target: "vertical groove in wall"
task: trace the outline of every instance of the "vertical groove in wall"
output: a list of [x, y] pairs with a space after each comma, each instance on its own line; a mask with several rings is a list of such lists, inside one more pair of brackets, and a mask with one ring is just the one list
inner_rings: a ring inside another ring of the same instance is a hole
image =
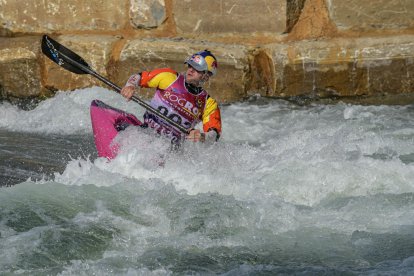
[[289, 34], [289, 40], [298, 40], [311, 39], [325, 37], [331, 37], [337, 35], [337, 30], [336, 26], [332, 21], [329, 15], [329, 12], [326, 5], [325, 0], [306, 0], [304, 4], [305, 4], [296, 23]]
[[306, 0], [286, 0], [286, 28], [285, 33], [289, 33], [293, 28], [299, 19], [301, 13], [305, 4]]
[[265, 49], [257, 48], [249, 52], [249, 68], [248, 75], [246, 78], [246, 84], [245, 82], [246, 91], [250, 91], [254, 93], [259, 93], [264, 96], [270, 96], [274, 95], [276, 87], [276, 81], [274, 63], [272, 57]]

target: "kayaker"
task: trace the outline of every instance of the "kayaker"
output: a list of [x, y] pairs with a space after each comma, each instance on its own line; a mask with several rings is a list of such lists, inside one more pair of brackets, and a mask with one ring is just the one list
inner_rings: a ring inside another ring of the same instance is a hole
[[[214, 55], [209, 50], [204, 50], [196, 53], [187, 58], [184, 62], [188, 67], [185, 73], [179, 73], [169, 68], [162, 68], [149, 71], [145, 71], [135, 74], [130, 77], [121, 91], [122, 95], [129, 100], [133, 95], [138, 87], [156, 88], [155, 94], [150, 103], [155, 108], [166, 116], [190, 130], [189, 135], [185, 136], [185, 139], [195, 142], [216, 141], [220, 138], [222, 128], [220, 110], [217, 102], [204, 90], [203, 86], [210, 78], [216, 74], [217, 66], [217, 61]], [[180, 131], [152, 113], [147, 111], [144, 115], [144, 123], [158, 132], [171, 137], [172, 141], [177, 143], [181, 142], [182, 134]], [[194, 128], [201, 121], [203, 125], [203, 131]]]

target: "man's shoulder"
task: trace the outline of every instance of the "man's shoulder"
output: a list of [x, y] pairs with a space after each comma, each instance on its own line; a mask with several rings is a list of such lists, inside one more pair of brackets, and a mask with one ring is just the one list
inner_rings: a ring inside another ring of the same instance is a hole
[[178, 74], [177, 71], [174, 70], [170, 68], [159, 68], [155, 69], [154, 68], [151, 72], [150, 70], [150, 74], [152, 74], [156, 75], [162, 73], [171, 73], [176, 75]]
[[213, 106], [218, 109], [219, 107], [218, 102], [212, 97], [207, 93], [207, 98], [206, 96], [207, 101], [207, 105], [212, 106]]
[[151, 71], [147, 72], [147, 76], [150, 80], [151, 79], [158, 75], [162, 74], [178, 76], [178, 72], [170, 68], [158, 68]]
[[[164, 82], [167, 78], [169, 81], [173, 81], [177, 78], [178, 74], [176, 71], [170, 68], [160, 68], [150, 71], [145, 71], [141, 73], [142, 80], [141, 83], [142, 83], [144, 87], [151, 87], [158, 86], [159, 82]], [[154, 82], [156, 83], [154, 84], [150, 84]]]

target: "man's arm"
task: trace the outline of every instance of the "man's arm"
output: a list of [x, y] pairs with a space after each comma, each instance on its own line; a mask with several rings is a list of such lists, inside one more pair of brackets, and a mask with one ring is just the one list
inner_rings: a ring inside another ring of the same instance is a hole
[[206, 142], [204, 141], [211, 142], [218, 141], [219, 137], [220, 137], [222, 128], [220, 110], [218, 105], [216, 101], [212, 98], [208, 97], [204, 111], [202, 117], [203, 125], [203, 129], [204, 133], [197, 129], [194, 129], [190, 131], [189, 135], [186, 136], [186, 139], [195, 142]]
[[170, 85], [177, 77], [177, 72], [171, 69], [167, 68], [159, 68], [161, 69], [156, 69], [152, 71], [144, 71], [140, 73], [132, 75], [128, 80], [124, 86], [121, 91], [121, 95], [122, 95], [129, 100], [133, 95], [136, 88], [142, 87], [159, 88], [164, 89]]
[[221, 134], [222, 128], [221, 115], [220, 110], [218, 104], [213, 98], [209, 97], [207, 100], [205, 109], [202, 117], [203, 125], [203, 130], [206, 134], [206, 138], [209, 139], [213, 139], [216, 141], [218, 140]]

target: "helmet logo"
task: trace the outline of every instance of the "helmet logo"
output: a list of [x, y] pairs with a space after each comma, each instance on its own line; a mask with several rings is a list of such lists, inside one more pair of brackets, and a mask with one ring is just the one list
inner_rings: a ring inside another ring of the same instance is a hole
[[194, 55], [192, 58], [192, 60], [196, 63], [200, 65], [203, 63], [203, 58], [199, 55]]

